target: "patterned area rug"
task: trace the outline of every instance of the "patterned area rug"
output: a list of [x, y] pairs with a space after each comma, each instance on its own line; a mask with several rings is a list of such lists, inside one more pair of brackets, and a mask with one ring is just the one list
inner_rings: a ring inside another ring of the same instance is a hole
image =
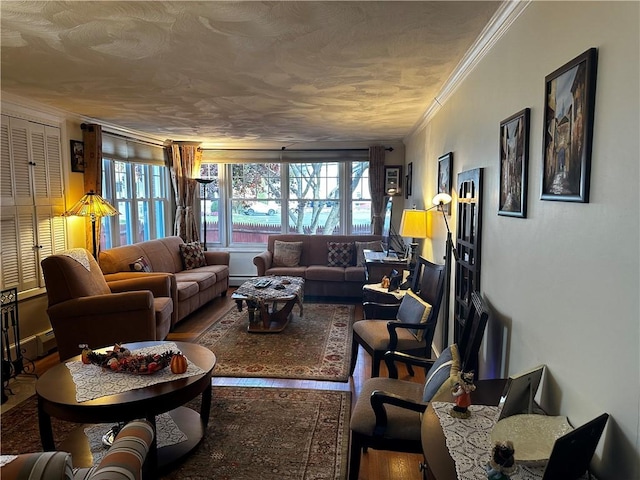
[[347, 382], [349, 374], [350, 351], [355, 307], [351, 305], [310, 304], [304, 303], [304, 317], [297, 316], [298, 308], [294, 308], [293, 318], [281, 333], [247, 333], [248, 314], [245, 306], [240, 313], [235, 307], [205, 332], [196, 342], [210, 349], [216, 354], [217, 361], [213, 376], [226, 377], [260, 377], [339, 381]]
[[[248, 387], [214, 387], [211, 415], [207, 433], [200, 445], [174, 470], [160, 477], [169, 480], [202, 480], [206, 479], [231, 480], [343, 480], [347, 475], [350, 407], [350, 392]], [[37, 421], [35, 395], [2, 416], [0, 449], [4, 455], [41, 450]], [[77, 425], [53, 419], [54, 437], [58, 443]], [[189, 403], [190, 407], [199, 410], [199, 398]]]

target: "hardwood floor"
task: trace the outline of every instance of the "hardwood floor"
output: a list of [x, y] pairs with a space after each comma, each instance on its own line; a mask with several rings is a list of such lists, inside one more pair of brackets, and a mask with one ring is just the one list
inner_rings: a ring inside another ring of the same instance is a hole
[[[370, 356], [361, 348], [353, 377], [347, 382], [337, 382], [281, 379], [239, 378], [219, 377], [213, 379], [213, 386], [254, 386], [348, 391], [352, 391], [352, 405], [354, 405], [363, 383], [370, 376], [371, 366]], [[361, 462], [359, 480], [423, 480], [418, 464], [423, 460], [421, 455], [369, 450], [362, 458]], [[236, 306], [230, 296], [236, 288], [231, 288], [225, 297], [215, 299], [205, 308], [199, 310], [180, 323], [173, 332], [169, 334], [167, 340], [192, 342], [215, 321], [227, 312], [231, 306]], [[56, 352], [36, 362], [36, 371], [40, 374], [60, 362]], [[405, 379], [423, 383], [424, 375], [420, 372], [416, 372], [415, 378], [400, 370], [400, 376]], [[356, 305], [356, 318], [362, 318], [362, 305]], [[384, 364], [381, 368], [381, 375], [387, 374]]]

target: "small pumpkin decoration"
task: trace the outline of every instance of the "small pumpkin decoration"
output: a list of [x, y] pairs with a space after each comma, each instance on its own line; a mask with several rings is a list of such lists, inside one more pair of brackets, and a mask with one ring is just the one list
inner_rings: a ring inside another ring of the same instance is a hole
[[92, 351], [87, 344], [81, 344], [78, 346], [82, 349], [81, 356], [81, 360], [83, 364], [89, 364], [91, 363], [88, 357], [88, 354], [92, 352]]
[[178, 353], [173, 355], [171, 359], [170, 366], [172, 373], [177, 374], [181, 374], [186, 372], [188, 363], [186, 357], [180, 353]]

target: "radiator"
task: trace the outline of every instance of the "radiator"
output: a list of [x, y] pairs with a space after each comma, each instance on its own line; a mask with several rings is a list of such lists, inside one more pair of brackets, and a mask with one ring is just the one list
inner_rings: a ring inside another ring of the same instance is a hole
[[56, 341], [54, 333], [52, 329], [36, 334], [37, 352], [38, 358], [46, 355], [56, 348]]

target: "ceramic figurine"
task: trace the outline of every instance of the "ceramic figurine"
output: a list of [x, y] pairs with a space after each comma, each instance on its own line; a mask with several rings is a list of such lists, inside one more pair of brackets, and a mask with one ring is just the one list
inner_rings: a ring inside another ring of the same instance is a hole
[[452, 394], [455, 398], [455, 406], [450, 411], [450, 415], [457, 418], [468, 418], [471, 414], [468, 408], [471, 404], [471, 392], [475, 390], [475, 385], [473, 384], [474, 372], [461, 372], [459, 375], [459, 379], [454, 386], [452, 390]]
[[508, 441], [504, 442], [497, 442], [493, 447], [490, 461], [486, 466], [488, 480], [510, 480], [510, 475], [516, 471], [517, 467], [515, 463], [514, 453], [515, 453], [512, 442]]

